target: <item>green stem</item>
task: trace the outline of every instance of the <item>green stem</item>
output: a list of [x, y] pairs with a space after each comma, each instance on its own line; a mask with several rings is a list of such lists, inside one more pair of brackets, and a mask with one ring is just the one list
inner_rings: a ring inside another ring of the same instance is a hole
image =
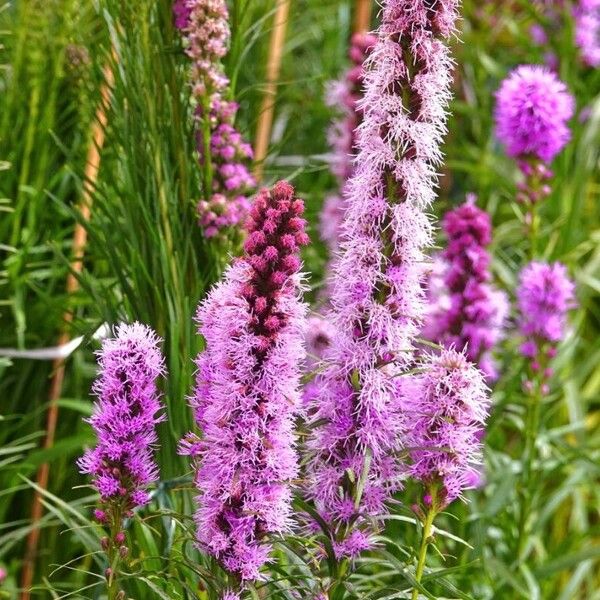
[[[415, 579], [417, 583], [420, 583], [423, 574], [426, 561], [427, 549], [430, 542], [432, 526], [436, 514], [433, 508], [429, 508], [425, 516], [425, 519], [423, 523], [422, 535], [418, 558], [417, 568], [415, 574]], [[411, 598], [413, 600], [418, 600], [419, 591], [417, 587], [414, 587]]]
[[530, 216], [531, 220], [530, 227], [530, 256], [531, 260], [534, 260], [537, 254], [537, 240], [539, 232], [539, 216], [538, 216], [535, 203], [532, 203], [530, 207]]
[[521, 488], [521, 500], [517, 544], [517, 559], [521, 560], [524, 556], [525, 548], [530, 528], [528, 522], [532, 504], [532, 479], [533, 465], [536, 453], [536, 441], [540, 423], [543, 377], [545, 364], [542, 364], [539, 370], [539, 374], [535, 379], [532, 391], [528, 398], [524, 455]]
[[333, 574], [333, 584], [328, 592], [328, 596], [329, 600], [338, 600], [344, 597], [344, 582], [348, 573], [349, 563], [348, 559], [343, 559], [340, 561], [336, 561], [336, 566], [335, 571]]
[[211, 108], [210, 104], [210, 100], [206, 99], [203, 103], [202, 113], [201, 128], [203, 148], [202, 164], [204, 191], [204, 199], [209, 202], [212, 194], [213, 169], [211, 153], [211, 135], [210, 112]]
[[121, 531], [122, 520], [121, 515], [121, 511], [115, 507], [112, 523], [110, 529], [110, 535], [109, 544], [107, 552], [108, 564], [111, 572], [107, 579], [107, 594], [108, 600], [117, 600], [119, 592], [119, 587], [117, 581], [117, 572], [119, 560], [120, 559], [119, 548], [116, 543], [117, 534]]

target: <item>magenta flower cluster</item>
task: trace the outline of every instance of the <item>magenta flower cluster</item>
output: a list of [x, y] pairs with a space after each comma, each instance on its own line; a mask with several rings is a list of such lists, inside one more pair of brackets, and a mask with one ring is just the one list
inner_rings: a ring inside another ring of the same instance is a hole
[[249, 207], [248, 193], [256, 184], [246, 165], [252, 158], [252, 150], [233, 125], [239, 105], [226, 99], [229, 81], [223, 70], [222, 59], [226, 54], [230, 36], [226, 0], [176, 0], [173, 7], [176, 27], [181, 31], [185, 41], [185, 51], [191, 61], [190, 78], [193, 98], [196, 104], [197, 146], [200, 162], [204, 172], [205, 197], [198, 203], [199, 222], [206, 237], [214, 237], [222, 230], [242, 222]]
[[503, 82], [496, 94], [497, 101], [495, 115], [497, 136], [505, 146], [509, 156], [522, 159], [536, 158], [548, 164], [560, 152], [570, 139], [570, 132], [567, 122], [574, 114], [574, 100], [563, 82], [558, 79], [556, 75], [545, 67], [534, 65], [523, 65], [516, 68]]
[[[88, 420], [97, 435], [97, 445], [87, 451], [78, 461], [81, 472], [91, 475], [104, 505], [118, 504], [122, 515], [129, 513], [132, 509], [146, 504], [150, 500], [146, 486], [158, 479], [158, 468], [153, 458], [153, 446], [157, 441], [156, 425], [165, 419], [158, 414], [162, 407], [156, 383], [158, 377], [164, 373], [164, 361], [158, 346], [160, 341], [151, 329], [138, 323], [117, 326], [116, 337], [104, 341], [98, 358], [100, 373], [93, 386], [93, 390], [98, 399], [95, 403], [93, 416]], [[106, 516], [105, 510], [97, 510], [96, 515], [102, 522]]]
[[181, 31], [185, 38], [186, 47], [185, 52], [191, 60], [191, 66], [190, 81], [193, 87], [193, 96], [200, 101], [204, 98], [211, 100], [215, 94], [220, 94], [228, 88], [229, 81], [223, 70], [222, 59], [227, 53], [230, 36], [227, 5], [224, 0], [175, 0], [173, 7], [176, 27]]
[[600, 67], [600, 0], [580, 0], [574, 9], [575, 25], [575, 41], [580, 50], [582, 60], [587, 65], [594, 68]]
[[199, 507], [196, 517], [198, 544], [219, 560], [225, 569], [238, 575], [243, 581], [259, 579], [261, 566], [268, 560], [270, 544], [266, 536], [280, 534], [289, 529], [291, 505], [290, 482], [298, 473], [293, 426], [299, 403], [300, 372], [305, 353], [303, 345], [306, 307], [300, 300], [301, 284], [299, 248], [307, 242], [302, 201], [294, 197], [293, 187], [280, 181], [271, 190], [260, 191], [250, 212], [244, 257], [233, 264], [198, 309], [199, 331], [206, 339], [206, 348], [197, 359], [197, 384], [192, 404], [202, 436], [189, 435], [181, 443], [181, 452], [194, 457]]
[[369, 546], [369, 531], [374, 517], [384, 514], [386, 501], [401, 484], [401, 467], [398, 456], [404, 428], [399, 375], [406, 371], [413, 357], [411, 349], [425, 309], [421, 284], [424, 249], [431, 241], [431, 226], [426, 211], [435, 198], [436, 167], [441, 161], [440, 143], [445, 132], [446, 109], [450, 94], [452, 60], [444, 40], [452, 34], [457, 14], [458, 1], [386, 0], [377, 42], [368, 59], [364, 79], [363, 121], [356, 132], [358, 153], [354, 172], [345, 189], [346, 209], [340, 255], [334, 266], [331, 319], [336, 333], [323, 373], [318, 378], [321, 392], [314, 406], [307, 493], [330, 526], [337, 556], [353, 556]]
[[464, 204], [446, 213], [442, 224], [447, 238], [447, 245], [442, 254], [444, 265], [443, 283], [445, 292], [448, 296], [448, 307], [438, 306], [436, 311], [429, 315], [428, 329], [433, 340], [449, 348], [453, 347], [464, 352], [469, 360], [477, 364], [489, 379], [498, 378], [491, 352], [504, 335], [503, 326], [509, 310], [508, 300], [505, 294], [491, 285], [490, 258], [487, 248], [491, 241], [491, 222], [489, 214], [475, 205], [475, 199], [472, 195]]
[[[245, 142], [233, 124], [238, 107], [236, 103], [214, 98], [209, 117], [211, 132], [209, 157], [212, 167], [212, 183], [213, 193], [209, 200], [201, 200], [198, 204], [199, 221], [207, 237], [213, 237], [226, 227], [234, 226], [243, 221], [250, 206], [250, 200], [247, 194], [256, 184], [247, 167], [247, 162], [251, 160], [253, 155], [251, 146]], [[203, 163], [205, 154], [200, 132], [198, 132], [198, 152]]]
[[480, 479], [480, 465], [482, 461], [482, 450], [481, 439], [490, 406], [488, 391], [482, 373], [469, 362], [464, 354], [452, 349], [445, 349], [438, 355], [430, 355], [423, 360], [421, 373], [405, 379], [405, 409], [410, 426], [406, 434], [406, 445], [410, 452], [409, 474], [422, 483], [425, 489], [424, 501], [427, 506], [436, 497], [436, 509], [440, 510], [462, 495], [463, 491], [476, 487]]
[[565, 266], [558, 262], [550, 264], [541, 262], [531, 262], [521, 271], [517, 293], [518, 305], [520, 316], [519, 326], [525, 341], [521, 347], [523, 355], [532, 359], [537, 357], [543, 352], [550, 352], [550, 357], [555, 353], [556, 345], [564, 338], [566, 328], [568, 311], [575, 307], [575, 286], [569, 277]]

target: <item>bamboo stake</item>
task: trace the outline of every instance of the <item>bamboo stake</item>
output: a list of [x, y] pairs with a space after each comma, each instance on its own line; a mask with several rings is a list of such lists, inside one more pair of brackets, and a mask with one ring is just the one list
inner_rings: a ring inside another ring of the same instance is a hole
[[[107, 120], [106, 112], [110, 99], [110, 94], [114, 81], [113, 71], [108, 66], [104, 68], [104, 82], [100, 89], [101, 98], [95, 114], [95, 121], [92, 128], [92, 140], [88, 152], [85, 170], [82, 196], [79, 208], [82, 221], [86, 222], [90, 220], [93, 193], [99, 170], [101, 158], [100, 154], [104, 143]], [[21, 581], [21, 600], [30, 600], [30, 589], [33, 582], [35, 563], [40, 534], [38, 523], [43, 514], [42, 493], [36, 489], [33, 501], [31, 515], [32, 528], [28, 536]], [[44, 449], [50, 449], [54, 444], [58, 415], [58, 401], [61, 395], [65, 372], [65, 359], [58, 358], [53, 361], [52, 376], [50, 385]], [[66, 292], [69, 297], [79, 290], [78, 275], [82, 272], [85, 249], [87, 241], [87, 231], [85, 225], [78, 221], [75, 226], [73, 237], [71, 269], [66, 281]], [[73, 312], [66, 310], [63, 317], [65, 327], [57, 340], [58, 347], [67, 344], [71, 338], [66, 327], [73, 321]], [[44, 463], [39, 467], [36, 482], [39, 489], [47, 490], [49, 474], [49, 463]]]
[[371, 25], [372, 0], [356, 0], [354, 24], [354, 33], [365, 33], [370, 31]]
[[266, 157], [270, 139], [275, 104], [277, 80], [279, 76], [286, 30], [291, 0], [277, 0], [276, 8], [269, 46], [269, 54], [266, 71], [266, 80], [263, 98], [257, 126], [254, 150], [254, 158], [255, 162], [254, 175], [258, 182], [262, 179], [264, 168], [264, 161]]

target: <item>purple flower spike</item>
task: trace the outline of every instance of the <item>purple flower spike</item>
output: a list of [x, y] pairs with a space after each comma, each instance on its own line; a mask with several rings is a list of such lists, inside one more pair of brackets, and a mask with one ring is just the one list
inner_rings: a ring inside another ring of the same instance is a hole
[[[214, 98], [209, 118], [211, 124], [210, 159], [213, 169], [213, 193], [209, 200], [201, 200], [198, 204], [199, 222], [203, 229], [206, 237], [214, 237], [226, 228], [235, 226], [243, 222], [250, 206], [249, 193], [256, 183], [247, 166], [253, 155], [252, 149], [244, 140], [233, 124], [237, 110], [237, 104]], [[198, 131], [198, 152], [201, 166], [205, 161], [205, 154], [200, 133]], [[199, 122], [201, 118], [199, 110], [198, 115]]]
[[[91, 475], [103, 503], [108, 506], [117, 505], [122, 515], [148, 502], [149, 498], [146, 487], [158, 479], [158, 468], [153, 458], [153, 446], [157, 440], [155, 426], [166, 418], [157, 414], [162, 407], [156, 383], [157, 378], [164, 373], [164, 362], [158, 346], [160, 340], [150, 328], [138, 323], [117, 326], [115, 338], [105, 340], [98, 355], [100, 373], [93, 386], [93, 390], [98, 399], [95, 403], [93, 416], [88, 421], [96, 432], [97, 444], [95, 448], [87, 450], [78, 463], [82, 473]], [[98, 520], [107, 521], [106, 510], [96, 512]]]
[[[238, 105], [225, 99], [230, 82], [223, 69], [222, 59], [226, 54], [230, 39], [229, 16], [225, 0], [176, 0], [173, 6], [175, 24], [184, 38], [185, 51], [191, 62], [189, 78], [196, 109], [194, 114], [197, 130], [197, 148], [200, 164], [204, 169], [208, 161], [211, 167], [212, 182], [205, 182], [204, 198], [198, 202], [198, 217], [205, 236], [209, 238], [217, 236], [221, 231], [244, 222], [250, 204], [248, 193], [257, 184], [246, 166], [253, 158], [252, 150], [234, 126]], [[210, 133], [209, 148], [205, 147], [204, 137], [207, 126]]]
[[496, 94], [497, 101], [495, 115], [497, 135], [511, 157], [526, 158], [532, 156], [548, 163], [560, 152], [570, 139], [571, 135], [567, 122], [574, 114], [575, 102], [565, 85], [554, 73], [542, 66], [523, 65], [516, 68], [503, 82]]
[[271, 546], [264, 537], [288, 531], [290, 525], [291, 497], [290, 483], [298, 471], [293, 423], [300, 401], [300, 372], [305, 353], [303, 346], [306, 306], [300, 299], [301, 283], [299, 248], [307, 242], [302, 201], [294, 197], [294, 189], [285, 182], [279, 182], [271, 190], [261, 190], [250, 211], [244, 257], [235, 263], [198, 309], [199, 331], [206, 339], [206, 348], [197, 359], [198, 375], [192, 405], [203, 438], [190, 434], [181, 442], [181, 452], [193, 456], [198, 492], [197, 539], [200, 546], [218, 559], [226, 570], [235, 573], [243, 580], [259, 580], [261, 567], [268, 559]]
[[406, 402], [405, 408], [410, 426], [407, 430], [406, 444], [410, 451], [411, 464], [409, 470], [411, 476], [422, 483], [426, 491], [425, 504], [431, 504], [432, 490], [436, 503], [435, 509], [440, 510], [462, 495], [462, 491], [477, 487], [482, 456], [481, 434], [484, 429], [490, 404], [489, 394], [482, 373], [468, 361], [464, 355], [452, 349], [445, 349], [438, 355], [430, 355], [423, 360], [423, 373], [411, 377], [405, 385]]
[[521, 348], [522, 354], [533, 359], [538, 355], [544, 346], [555, 350], [557, 344], [564, 338], [568, 311], [576, 306], [574, 293], [575, 285], [569, 278], [565, 266], [558, 262], [551, 264], [532, 262], [521, 271], [517, 294], [520, 317], [520, 328], [525, 340]]
[[215, 92], [223, 92], [227, 87], [229, 82], [223, 71], [221, 60], [226, 54], [230, 38], [229, 17], [225, 0], [176, 0], [173, 6], [175, 25], [180, 30], [186, 41], [186, 53], [192, 61], [191, 72], [195, 96], [207, 95], [211, 97]]
[[[503, 337], [503, 326], [509, 310], [507, 295], [492, 286], [489, 268], [490, 258], [487, 248], [491, 241], [491, 221], [489, 215], [475, 205], [475, 197], [470, 197], [464, 204], [448, 212], [444, 218], [443, 225], [448, 242], [441, 258], [443, 262], [443, 279], [442, 290], [437, 289], [435, 279], [430, 292], [434, 300], [424, 333], [433, 341], [465, 352], [468, 359], [478, 365], [490, 380], [498, 378], [491, 351]], [[440, 301], [441, 293], [445, 299], [445, 303]]]
[[364, 117], [356, 133], [357, 156], [353, 173], [344, 191], [346, 203], [339, 255], [333, 269], [330, 318], [335, 334], [323, 373], [316, 379], [321, 391], [312, 408], [308, 495], [330, 528], [335, 554], [353, 557], [371, 545], [370, 531], [376, 517], [386, 514], [386, 502], [401, 485], [402, 468], [398, 461], [404, 427], [399, 383], [413, 358], [413, 342], [424, 313], [424, 301], [421, 283], [425, 247], [431, 243], [431, 225], [426, 212], [435, 198], [436, 168], [441, 162], [440, 144], [445, 132], [446, 110], [450, 95], [452, 59], [444, 40], [453, 33], [459, 1], [388, 0], [383, 3], [382, 20], [376, 43], [365, 64], [364, 99], [358, 103]]
[[600, 67], [600, 0], [580, 0], [574, 11], [575, 23], [575, 41], [580, 50], [582, 59], [585, 64], [591, 67], [596, 68]]

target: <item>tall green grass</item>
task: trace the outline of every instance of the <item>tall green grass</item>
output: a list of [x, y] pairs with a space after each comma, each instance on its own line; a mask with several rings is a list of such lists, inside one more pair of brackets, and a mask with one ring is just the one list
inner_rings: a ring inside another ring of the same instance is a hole
[[[82, 168], [87, 148], [94, 80], [86, 56], [93, 56], [98, 39], [93, 11], [77, 2], [52, 0], [48, 2], [33, 1], [3, 4], [0, 11], [2, 42], [0, 86], [0, 155], [4, 167], [0, 175], [0, 347], [35, 348], [53, 345], [62, 326], [62, 315], [66, 307], [64, 289], [67, 267], [59, 257], [60, 252], [68, 253], [74, 223], [51, 198], [71, 206], [80, 196], [80, 185], [74, 173]], [[11, 367], [0, 365], [0, 393], [2, 397], [0, 440], [2, 448], [0, 519], [2, 523], [1, 560], [9, 564], [11, 573], [17, 573], [22, 551], [20, 543], [30, 528], [28, 521], [32, 494], [22, 477], [34, 477], [39, 465], [48, 459], [54, 467], [51, 488], [69, 498], [77, 497], [70, 489], [79, 480], [72, 472], [70, 460], [90, 437], [79, 426], [81, 414], [76, 405], [64, 406], [55, 451], [44, 454], [39, 448], [42, 439], [48, 396], [49, 362], [15, 359]], [[68, 396], [83, 398], [89, 382], [81, 358], [69, 375]], [[57, 542], [57, 528], [49, 529], [43, 539], [42, 554], [46, 562]], [[40, 524], [43, 528], [54, 520], [49, 518]]]

